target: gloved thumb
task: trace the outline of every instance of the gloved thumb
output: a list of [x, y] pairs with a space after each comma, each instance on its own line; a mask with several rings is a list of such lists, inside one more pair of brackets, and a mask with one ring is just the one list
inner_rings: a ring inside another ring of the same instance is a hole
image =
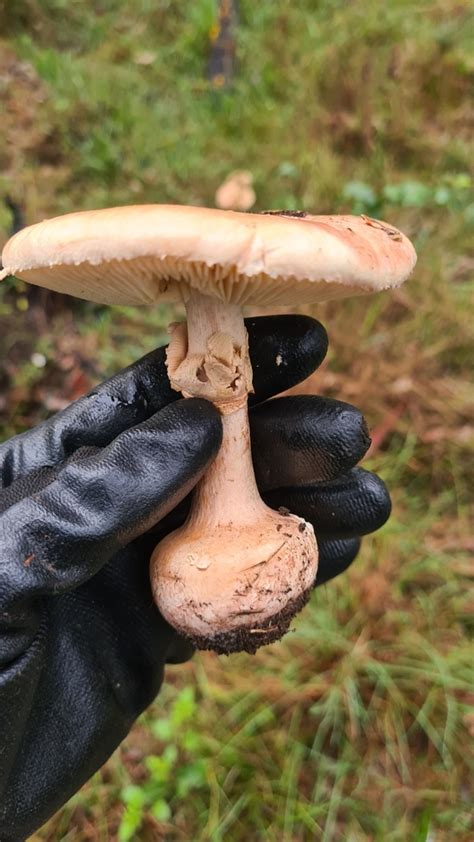
[[220, 417], [212, 405], [203, 399], [178, 400], [142, 423], [125, 431], [105, 448], [77, 452], [44, 488], [12, 505], [0, 517], [0, 555], [4, 573], [0, 582], [0, 602], [67, 590], [77, 587], [93, 575], [119, 549], [150, 528], [190, 492], [218, 451], [222, 435]]

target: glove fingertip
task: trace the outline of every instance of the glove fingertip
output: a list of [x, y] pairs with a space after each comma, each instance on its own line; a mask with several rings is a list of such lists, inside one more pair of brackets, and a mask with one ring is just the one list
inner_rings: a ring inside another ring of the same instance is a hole
[[315, 587], [319, 587], [342, 573], [348, 569], [358, 555], [361, 545], [361, 538], [357, 537], [349, 539], [330, 539], [318, 541], [319, 559], [317, 576], [315, 583]]
[[306, 379], [321, 363], [326, 355], [328, 347], [328, 335], [322, 324], [309, 316], [301, 315], [278, 315], [272, 316], [258, 317], [246, 320], [246, 325], [249, 335], [249, 346], [254, 375], [254, 387], [255, 393], [250, 399], [250, 403], [254, 404], [285, 391]]

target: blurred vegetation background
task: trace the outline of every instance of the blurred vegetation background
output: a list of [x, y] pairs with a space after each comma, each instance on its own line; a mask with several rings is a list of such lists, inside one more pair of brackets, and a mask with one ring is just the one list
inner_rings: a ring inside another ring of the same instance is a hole
[[[468, 738], [474, 734], [469, 573], [474, 544], [468, 521], [474, 427], [468, 365], [472, 360], [472, 227], [474, 212], [470, 167], [472, 116], [472, 7], [467, 0], [397, 0], [385, 4], [363, 0], [276, 0], [266, 3], [201, 0], [0, 0], [0, 198], [0, 240], [5, 241], [20, 212], [28, 223], [69, 211], [119, 204], [165, 202], [213, 205], [218, 188], [237, 170], [247, 172], [245, 202], [258, 211], [265, 208], [362, 213], [383, 218], [404, 230], [415, 243], [420, 260], [412, 280], [395, 293], [325, 304], [312, 313], [328, 327], [332, 347], [325, 365], [303, 388], [347, 400], [364, 409], [374, 440], [365, 466], [380, 473], [391, 488], [395, 510], [384, 530], [365, 539], [361, 555], [350, 572], [317, 592], [285, 640], [250, 657], [199, 655], [188, 665], [169, 669], [163, 692], [110, 761], [33, 840], [184, 840], [298, 842], [305, 840], [471, 841]], [[33, 425], [165, 339], [171, 312], [98, 307], [41, 291], [11, 279], [0, 287], [0, 417], [3, 439]]]

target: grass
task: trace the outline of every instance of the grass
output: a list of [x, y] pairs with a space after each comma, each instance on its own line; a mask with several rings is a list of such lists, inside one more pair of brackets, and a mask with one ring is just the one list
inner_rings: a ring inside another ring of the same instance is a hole
[[[215, 17], [215, 3], [137, 0], [132, 7], [116, 0], [74, 3], [57, 0], [11, 0], [1, 8], [0, 101], [4, 103], [0, 188], [24, 207], [28, 222], [66, 211], [121, 203], [159, 201], [213, 204], [215, 190], [232, 169], [251, 169], [259, 208], [285, 208], [377, 214], [398, 226], [414, 239], [420, 259], [413, 280], [395, 294], [323, 305], [315, 314], [327, 325], [332, 343], [328, 361], [305, 388], [354, 402], [364, 410], [375, 441], [365, 465], [381, 473], [393, 493], [394, 513], [385, 528], [365, 541], [360, 558], [348, 574], [318, 591], [285, 640], [250, 657], [199, 655], [185, 667], [169, 668], [166, 687], [110, 761], [34, 839], [74, 842], [131, 838], [221, 842], [255, 839], [273, 842], [388, 840], [470, 840], [468, 739], [473, 730], [469, 595], [470, 462], [473, 434], [468, 372], [472, 351], [470, 226], [474, 220], [469, 157], [469, 86], [472, 75], [469, 4], [460, 0], [399, 0], [389, 5], [334, 0], [256, 4], [241, 0], [234, 78], [229, 88], [217, 92], [205, 77], [210, 33]], [[48, 304], [47, 317], [22, 284], [13, 281], [0, 291], [2, 417], [6, 437], [36, 422], [99, 380], [163, 341], [169, 313]], [[0, 226], [6, 238], [11, 218], [0, 209]], [[30, 355], [43, 353], [47, 365], [39, 368]]]

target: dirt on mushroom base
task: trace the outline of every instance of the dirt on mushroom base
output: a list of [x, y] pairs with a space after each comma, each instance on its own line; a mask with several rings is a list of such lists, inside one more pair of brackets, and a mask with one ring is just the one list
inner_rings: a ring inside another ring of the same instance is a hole
[[[249, 654], [255, 654], [259, 648], [281, 639], [288, 631], [291, 623], [309, 600], [314, 588], [310, 587], [299, 593], [295, 599], [289, 601], [281, 611], [270, 618], [257, 628], [247, 627], [241, 627], [227, 631], [215, 633], [209, 638], [190, 634], [176, 626], [178, 631], [200, 650], [212, 651], [219, 655], [230, 655], [236, 652], [245, 652]], [[195, 612], [200, 608], [196, 605]]]

